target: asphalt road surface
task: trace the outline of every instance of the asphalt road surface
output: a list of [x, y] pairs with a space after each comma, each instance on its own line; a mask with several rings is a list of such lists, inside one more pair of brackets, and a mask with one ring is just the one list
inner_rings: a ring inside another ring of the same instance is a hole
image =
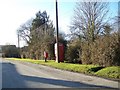
[[118, 88], [118, 82], [96, 77], [86, 75], [77, 73], [75, 73], [67, 71], [60, 70], [45, 66], [41, 65], [33, 64], [29, 63], [25, 63], [16, 61], [10, 61], [0, 58], [1, 63], [0, 64], [2, 63], [2, 88]]

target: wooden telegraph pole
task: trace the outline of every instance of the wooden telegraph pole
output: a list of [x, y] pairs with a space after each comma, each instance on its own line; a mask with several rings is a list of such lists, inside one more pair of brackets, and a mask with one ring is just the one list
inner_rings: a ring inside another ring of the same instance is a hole
[[21, 58], [21, 54], [20, 45], [20, 36], [18, 31], [18, 48], [20, 55]]
[[57, 0], [56, 1], [56, 39], [57, 49], [56, 58], [56, 62], [60, 63], [59, 62], [59, 38], [58, 25], [58, 5]]
[[20, 37], [18, 32], [18, 48], [20, 48]]

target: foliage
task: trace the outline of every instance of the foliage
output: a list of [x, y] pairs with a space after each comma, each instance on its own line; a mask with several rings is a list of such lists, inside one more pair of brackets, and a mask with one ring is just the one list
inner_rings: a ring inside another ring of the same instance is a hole
[[55, 41], [54, 36], [54, 29], [53, 24], [51, 20], [49, 20], [49, 16], [48, 16], [46, 11], [42, 12], [41, 13], [40, 11], [36, 13], [36, 17], [33, 19], [32, 19], [31, 23], [30, 21], [20, 26], [20, 30], [19, 28], [18, 32], [23, 39], [26, 39], [24, 40], [28, 43], [27, 50], [23, 47], [21, 51], [22, 51], [22, 56], [25, 58], [37, 59], [41, 59], [45, 58], [43, 56], [43, 52], [46, 51], [49, 53], [49, 58], [47, 59], [53, 59], [54, 57], [54, 45]]
[[53, 48], [54, 42], [54, 28], [52, 23], [49, 19], [49, 18], [45, 10], [43, 13], [39, 12], [36, 14], [36, 18], [33, 20], [31, 33], [30, 34], [32, 38], [31, 39], [31, 43], [29, 45], [29, 49], [30, 57], [36, 59], [41, 59], [45, 58], [43, 56], [43, 52], [46, 51], [49, 53], [49, 58], [53, 58], [54, 56], [53, 52], [50, 51], [53, 50], [54, 46]]
[[25, 47], [20, 48], [21, 56], [21, 58], [29, 58], [28, 51], [28, 46], [23, 46]]
[[20, 57], [19, 49], [14, 45], [5, 45], [1, 47], [3, 48], [2, 49], [3, 57], [13, 57], [17, 58]]
[[82, 52], [80, 53], [82, 53], [80, 57], [81, 57], [82, 63], [83, 64], [92, 64], [91, 60], [91, 56], [90, 45], [88, 42], [84, 42], [83, 44], [82, 42], [81, 49], [82, 47]]
[[[107, 66], [120, 65], [120, 42], [119, 37], [120, 39], [119, 33], [115, 34], [110, 32], [114, 30], [113, 29], [112, 26], [106, 21], [105, 17], [107, 17], [108, 7], [107, 9], [108, 3], [102, 2], [77, 2], [76, 6], [74, 12], [75, 10], [74, 16], [71, 27], [70, 26], [71, 31], [71, 35], [72, 34], [74, 38], [75, 36], [81, 40], [79, 41], [83, 43], [77, 43], [81, 49], [79, 53], [82, 53], [78, 55], [81, 60], [82, 64], [91, 64], [103, 66]], [[73, 55], [73, 57], [70, 57], [70, 59], [73, 59], [74, 56], [74, 59], [76, 55], [77, 58], [77, 54], [71, 54], [76, 51], [78, 50], [74, 47], [69, 47], [68, 52], [69, 50], [69, 53], [68, 54], [72, 56]], [[70, 53], [70, 49], [71, 51], [71, 53]]]
[[74, 41], [70, 41], [68, 44], [66, 54], [65, 53], [66, 57], [66, 61], [70, 63], [81, 63], [81, 60], [79, 56], [80, 52], [81, 49], [79, 44], [80, 44], [78, 39], [74, 39]]
[[106, 66], [119, 66], [120, 64], [120, 43], [118, 35], [118, 33], [114, 33], [112, 34], [108, 35], [110, 36], [101, 36], [93, 42], [89, 43], [85, 42], [82, 44], [82, 52], [81, 59], [83, 64], [91, 64], [103, 66], [105, 67]]
[[36, 17], [37, 18], [33, 19], [32, 26], [32, 30], [33, 30], [40, 27], [42, 25], [47, 23], [49, 18], [49, 16], [48, 16], [46, 11], [40, 12], [42, 11], [40, 11], [36, 13]]
[[[77, 41], [77, 45], [79, 49], [80, 48], [79, 52], [79, 56], [77, 52], [79, 50], [74, 46], [74, 47], [69, 45], [68, 50], [68, 56], [70, 57], [69, 60], [73, 61], [74, 59], [79, 57], [80, 59], [83, 65], [84, 64], [91, 64], [103, 66], [103, 67], [108, 66], [116, 66], [120, 65], [120, 39], [119, 32], [116, 33], [111, 31], [113, 31], [113, 26], [112, 26], [104, 19], [107, 15], [108, 10], [107, 5], [108, 7], [108, 3], [102, 2], [77, 2], [75, 10], [75, 12], [71, 27], [70, 26], [71, 32], [71, 36], [72, 34], [74, 38], [75, 36], [80, 39], [79, 44]], [[74, 44], [74, 42], [72, 43]], [[73, 52], [75, 53], [72, 53]]]
[[92, 44], [90, 45], [91, 47], [91, 60], [93, 64], [98, 64], [102, 66], [111, 66], [115, 65], [116, 66], [120, 65], [120, 41], [118, 39], [118, 34], [115, 33], [110, 36], [106, 36], [108, 37], [104, 36], [102, 37], [97, 40]]
[[[107, 9], [108, 3], [104, 2], [77, 2], [76, 9], [75, 7], [75, 12], [71, 27], [70, 26], [71, 34], [72, 37], [69, 42], [65, 40], [65, 35], [61, 33], [59, 35], [59, 42], [63, 44], [65, 47], [64, 51], [65, 55], [65, 58], [67, 62], [74, 63], [91, 64], [98, 65], [101, 67], [112, 66], [116, 66], [120, 65], [120, 32], [114, 33], [116, 32], [110, 32], [114, 30], [113, 29], [112, 27], [109, 23], [105, 23], [107, 22], [105, 18], [107, 16], [108, 8]], [[36, 13], [36, 17], [28, 22], [20, 26], [20, 28], [18, 31], [19, 35], [28, 43], [28, 46], [26, 47], [21, 48], [22, 56], [24, 58], [28, 58], [40, 60], [38, 59], [44, 59], [43, 54], [44, 50], [48, 52], [48, 59], [55, 59], [54, 51], [55, 37], [55, 29], [51, 20], [49, 20], [49, 16], [48, 16], [46, 11], [42, 12], [41, 13], [40, 11]], [[89, 71], [94, 70], [96, 71], [102, 68], [98, 68], [96, 69], [92, 69]]]

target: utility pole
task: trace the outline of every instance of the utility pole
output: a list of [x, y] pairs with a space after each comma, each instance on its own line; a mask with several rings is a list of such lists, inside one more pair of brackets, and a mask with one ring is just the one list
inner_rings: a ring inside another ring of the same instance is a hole
[[20, 48], [20, 43], [19, 32], [18, 35], [18, 48]]
[[56, 39], [57, 49], [56, 58], [56, 62], [60, 63], [59, 62], [59, 38], [58, 25], [58, 5], [57, 0], [56, 1]]
[[20, 36], [18, 31], [18, 48], [20, 56], [21, 58], [21, 54], [20, 45]]

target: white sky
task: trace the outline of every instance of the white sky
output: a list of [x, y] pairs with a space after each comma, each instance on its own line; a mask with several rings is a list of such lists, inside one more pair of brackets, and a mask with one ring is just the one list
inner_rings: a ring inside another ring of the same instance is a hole
[[[50, 19], [54, 21], [54, 26], [55, 24], [55, 0], [46, 0], [48, 1], [44, 0], [0, 0], [0, 45], [10, 44], [14, 44], [17, 45], [17, 36], [16, 31], [19, 27], [20, 25], [24, 23], [31, 18], [35, 16], [36, 12], [39, 12], [37, 11], [41, 10], [41, 12], [45, 10], [47, 11], [48, 15], [50, 15]], [[70, 25], [70, 21], [73, 15], [73, 11], [75, 3], [76, 2], [69, 2], [71, 1], [75, 1], [73, 0], [64, 0], [67, 2], [63, 2], [59, 3], [59, 8], [58, 6], [59, 12], [59, 24], [60, 30], [65, 31], [63, 32], [67, 33], [69, 28], [67, 27]], [[21, 42], [21, 46], [25, 45], [23, 44], [25, 43]]]

